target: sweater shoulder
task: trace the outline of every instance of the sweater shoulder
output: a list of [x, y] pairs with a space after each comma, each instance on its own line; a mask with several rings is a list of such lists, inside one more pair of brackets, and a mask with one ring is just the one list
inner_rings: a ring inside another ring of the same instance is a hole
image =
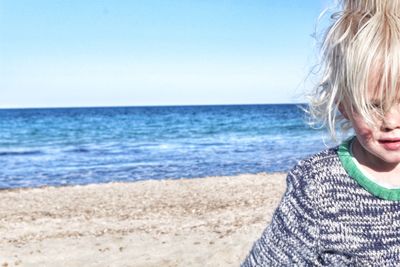
[[297, 165], [298, 165], [309, 168], [316, 167], [320, 167], [328, 164], [336, 163], [337, 160], [340, 164], [338, 153], [338, 146], [328, 148], [310, 156], [304, 159], [299, 161]]
[[319, 173], [328, 171], [337, 170], [341, 169], [342, 167], [338, 154], [338, 146], [328, 148], [306, 158], [301, 160], [291, 169], [289, 173], [295, 172], [295, 173], [299, 172], [305, 175], [315, 173]]
[[301, 188], [310, 193], [315, 193], [317, 187], [318, 187], [328, 178], [330, 179], [336, 176], [335, 174], [346, 174], [341, 164], [338, 154], [338, 146], [334, 147], [328, 148], [300, 161], [288, 172], [287, 181], [288, 186], [292, 185], [296, 188]]

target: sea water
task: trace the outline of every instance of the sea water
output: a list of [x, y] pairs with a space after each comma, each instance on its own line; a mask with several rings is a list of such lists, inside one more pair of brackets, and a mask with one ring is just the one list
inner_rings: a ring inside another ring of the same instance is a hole
[[110, 182], [115, 181], [134, 181], [150, 179], [168, 179], [232, 175], [247, 173], [274, 172], [286, 172], [301, 159], [326, 148], [326, 132], [309, 127], [301, 106], [295, 104], [281, 105], [241, 105], [195, 106], [133, 107], [34, 109], [0, 109], [0, 188], [36, 187], [46, 185], [69, 185]]

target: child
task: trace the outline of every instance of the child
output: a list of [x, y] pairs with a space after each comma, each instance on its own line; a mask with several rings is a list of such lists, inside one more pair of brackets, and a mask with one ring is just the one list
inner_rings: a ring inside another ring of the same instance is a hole
[[355, 135], [337, 147], [328, 149], [300, 162], [288, 173], [286, 192], [274, 214], [271, 223], [254, 246], [242, 265], [243, 267], [254, 266], [400, 266], [400, 0], [341, 0], [340, 4], [341, 10], [331, 17], [334, 21], [325, 34], [322, 47], [323, 56], [322, 79], [313, 96], [310, 107], [310, 113], [316, 118], [321, 119], [334, 135], [337, 122], [343, 122], [353, 128]]

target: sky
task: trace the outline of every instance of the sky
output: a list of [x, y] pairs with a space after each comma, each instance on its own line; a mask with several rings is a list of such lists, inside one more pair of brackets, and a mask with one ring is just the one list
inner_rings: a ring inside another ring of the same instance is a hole
[[187, 105], [289, 103], [304, 102], [303, 91], [307, 86], [303, 82], [315, 60], [315, 41], [312, 37], [319, 14], [332, 3], [327, 0], [81, 0], [0, 0], [0, 108], [108, 106]]

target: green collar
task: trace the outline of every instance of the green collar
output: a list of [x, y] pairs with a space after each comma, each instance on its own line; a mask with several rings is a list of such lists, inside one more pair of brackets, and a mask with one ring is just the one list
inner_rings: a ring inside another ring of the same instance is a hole
[[350, 151], [350, 145], [352, 141], [355, 137], [354, 137], [347, 140], [340, 145], [338, 149], [338, 154], [341, 162], [344, 168], [349, 175], [355, 180], [365, 189], [370, 193], [377, 197], [387, 200], [398, 201], [400, 200], [400, 189], [389, 189], [377, 184], [366, 177], [357, 166], [353, 160]]

